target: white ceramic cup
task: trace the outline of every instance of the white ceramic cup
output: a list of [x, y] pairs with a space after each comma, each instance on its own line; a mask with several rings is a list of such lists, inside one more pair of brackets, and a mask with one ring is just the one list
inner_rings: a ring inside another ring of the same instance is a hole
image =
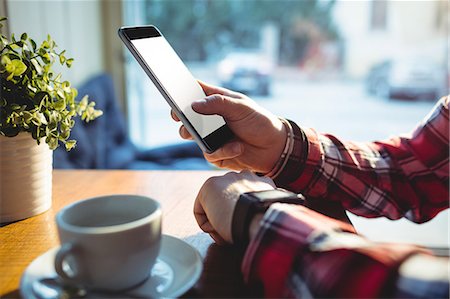
[[65, 281], [101, 290], [114, 291], [124, 290], [140, 284], [147, 279], [159, 253], [161, 241], [161, 230], [162, 212], [158, 202], [145, 196], [129, 195], [112, 195], [96, 197], [77, 202], [62, 209], [56, 216], [56, 220], [61, 246], [55, 257], [55, 269], [58, 275]]

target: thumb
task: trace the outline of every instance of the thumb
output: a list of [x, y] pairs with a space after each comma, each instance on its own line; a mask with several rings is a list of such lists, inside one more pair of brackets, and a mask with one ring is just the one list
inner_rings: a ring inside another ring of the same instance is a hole
[[237, 120], [242, 118], [242, 114], [246, 114], [250, 112], [250, 108], [240, 101], [230, 97], [218, 94], [210, 95], [203, 99], [192, 102], [192, 109], [196, 112], [201, 114], [210, 115], [215, 114], [223, 116], [226, 120]]

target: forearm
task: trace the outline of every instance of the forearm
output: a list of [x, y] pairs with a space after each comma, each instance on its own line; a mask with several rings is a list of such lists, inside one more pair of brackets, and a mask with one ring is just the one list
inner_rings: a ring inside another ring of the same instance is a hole
[[[448, 259], [437, 258], [414, 246], [394, 244], [381, 244], [370, 242], [362, 237], [349, 232], [349, 226], [331, 219], [300, 206], [276, 204], [260, 220], [255, 219], [253, 223], [254, 227], [250, 229], [252, 240], [247, 250], [242, 267], [247, 282], [251, 284], [263, 285], [265, 297], [303, 297], [305, 290], [315, 297], [410, 297], [424, 291], [425, 297], [445, 297], [445, 289], [448, 297]], [[421, 270], [414, 272], [418, 265]], [[410, 285], [414, 280], [416, 284]]]
[[448, 142], [448, 99], [442, 99], [433, 114], [408, 138], [397, 137], [384, 142], [358, 143], [344, 141], [334, 136], [317, 133], [312, 129], [300, 129], [296, 124], [291, 122], [295, 137], [291, 155], [287, 157], [284, 169], [273, 179], [278, 186], [297, 192], [301, 192], [308, 198], [321, 198], [341, 202], [344, 207], [356, 214], [369, 217], [385, 216], [391, 219], [406, 217], [416, 222], [426, 221], [433, 217], [440, 211], [448, 207]]

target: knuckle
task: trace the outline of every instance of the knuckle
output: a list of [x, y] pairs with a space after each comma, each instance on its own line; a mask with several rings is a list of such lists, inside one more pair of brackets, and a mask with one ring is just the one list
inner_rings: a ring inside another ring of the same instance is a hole
[[209, 185], [214, 184], [214, 182], [216, 179], [216, 177], [211, 177], [209, 178], [208, 178], [205, 182], [203, 186], [204, 186], [204, 187]]
[[223, 160], [219, 160], [214, 163], [217, 167], [221, 168], [225, 168], [225, 161]]
[[210, 96], [211, 101], [218, 104], [223, 104], [226, 100], [226, 99], [223, 95], [219, 94], [214, 94]]
[[202, 189], [205, 188], [210, 188], [215, 185], [220, 178], [220, 176], [212, 176], [207, 179], [203, 185]]
[[204, 155], [207, 160], [211, 162], [218, 162], [223, 159], [224, 155], [224, 151], [222, 147], [214, 152], [209, 154], [205, 153]]
[[223, 176], [226, 177], [228, 178], [226, 179], [233, 179], [233, 180], [237, 178], [239, 175], [240, 174], [234, 171], [231, 171], [227, 173]]
[[208, 162], [213, 164], [216, 165], [216, 162], [208, 155], [204, 153], [204, 155], [203, 153], [204, 157]]

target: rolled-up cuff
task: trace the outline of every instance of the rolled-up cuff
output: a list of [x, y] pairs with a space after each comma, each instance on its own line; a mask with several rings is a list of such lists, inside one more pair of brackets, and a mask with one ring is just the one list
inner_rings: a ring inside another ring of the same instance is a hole
[[290, 127], [292, 131], [292, 149], [289, 154], [285, 158], [285, 160], [283, 164], [283, 168], [279, 171], [277, 176], [272, 178], [278, 186], [288, 189], [291, 182], [295, 181], [302, 174], [307, 158], [308, 158], [309, 146], [307, 135], [305, 133], [295, 122], [288, 120]]

